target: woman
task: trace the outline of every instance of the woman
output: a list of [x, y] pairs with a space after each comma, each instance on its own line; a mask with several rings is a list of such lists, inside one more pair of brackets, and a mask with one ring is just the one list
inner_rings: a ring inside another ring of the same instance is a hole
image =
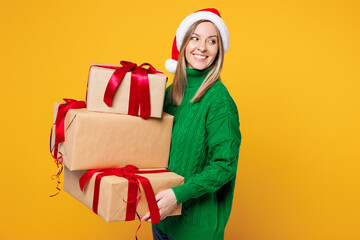
[[[164, 239], [189, 240], [194, 239], [223, 239], [225, 227], [230, 214], [232, 203], [239, 150], [241, 139], [237, 109], [235, 104], [224, 85], [220, 82], [219, 78], [223, 63], [224, 54], [228, 48], [229, 44], [228, 30], [216, 9], [204, 9], [190, 15], [182, 21], [177, 31], [172, 53], [172, 59], [167, 60], [166, 69], [170, 72], [175, 73], [173, 84], [167, 89], [165, 98], [164, 111], [174, 116], [174, 123], [171, 144], [169, 170], [185, 177], [185, 181], [183, 185], [162, 191], [156, 197], [162, 221], [157, 224], [153, 225], [153, 235], [155, 240]], [[182, 204], [182, 216], [169, 216], [178, 204]], [[151, 217], [148, 213], [141, 220], [151, 221]]]

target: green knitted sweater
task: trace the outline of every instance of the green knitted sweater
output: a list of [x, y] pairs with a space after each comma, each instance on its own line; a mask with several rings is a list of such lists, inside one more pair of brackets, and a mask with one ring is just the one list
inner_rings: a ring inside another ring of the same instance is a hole
[[185, 177], [185, 184], [173, 188], [178, 204], [182, 203], [182, 216], [169, 216], [156, 225], [164, 232], [168, 234], [176, 240], [186, 240], [199, 239], [214, 240], [223, 239], [225, 227], [231, 211], [241, 136], [239, 129], [239, 124], [237, 108], [226, 88], [220, 81], [216, 82], [206, 93], [199, 102], [190, 102], [210, 69], [200, 71], [193, 69], [187, 69], [187, 86], [183, 100], [180, 106], [176, 106], [169, 103], [168, 93], [170, 86], [166, 91], [164, 111], [174, 116], [174, 123], [171, 142], [169, 165], [169, 170]]

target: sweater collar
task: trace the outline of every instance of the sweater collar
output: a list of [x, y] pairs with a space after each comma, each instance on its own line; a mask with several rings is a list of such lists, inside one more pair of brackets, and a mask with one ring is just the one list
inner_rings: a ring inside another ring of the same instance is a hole
[[208, 73], [211, 69], [211, 67], [209, 67], [203, 70], [199, 70], [188, 68], [186, 68], [187, 80], [188, 87], [192, 88], [195, 87], [199, 87], [205, 79]]

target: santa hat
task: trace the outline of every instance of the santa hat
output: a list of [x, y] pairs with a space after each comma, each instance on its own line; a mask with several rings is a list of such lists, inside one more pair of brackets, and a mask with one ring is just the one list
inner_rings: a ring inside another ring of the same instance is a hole
[[173, 42], [172, 51], [172, 57], [165, 62], [165, 67], [169, 73], [175, 73], [176, 68], [178, 60], [179, 51], [181, 47], [186, 33], [192, 24], [201, 20], [208, 20], [214, 24], [217, 28], [221, 36], [223, 44], [224, 54], [228, 50], [229, 44], [229, 33], [227, 27], [225, 23], [222, 19], [217, 9], [211, 8], [206, 8], [208, 9], [203, 9], [191, 14], [184, 19], [180, 24], [176, 32], [176, 35]]

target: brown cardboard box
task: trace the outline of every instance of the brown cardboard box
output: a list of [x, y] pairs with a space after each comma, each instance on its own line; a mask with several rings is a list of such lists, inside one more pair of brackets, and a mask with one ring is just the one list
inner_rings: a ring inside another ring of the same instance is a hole
[[[164, 113], [162, 119], [154, 118], [150, 118], [145, 120], [140, 117], [121, 114], [92, 112], [82, 107], [82, 109], [70, 109], [65, 118], [65, 142], [59, 144], [59, 150], [63, 155], [64, 164], [71, 170], [82, 170], [102, 168], [123, 167], [130, 164], [142, 168], [167, 168], [173, 122], [173, 116]], [[54, 147], [55, 132], [53, 126], [52, 143]], [[59, 103], [55, 103], [55, 117], [57, 113]]]
[[[108, 222], [116, 222], [125, 220], [126, 212], [126, 205], [128, 190], [128, 182], [124, 177], [108, 176], [101, 179], [98, 208], [98, 215]], [[64, 182], [63, 189], [90, 209], [92, 210], [95, 179], [96, 173], [85, 186], [84, 192], [81, 191], [79, 185], [79, 179], [86, 171], [71, 171], [65, 167], [64, 172]], [[172, 172], [168, 172], [164, 173], [138, 174], [149, 179], [155, 195], [161, 191], [170, 188], [180, 185], [184, 183], [184, 178]], [[137, 206], [137, 212], [142, 218], [149, 210], [143, 188], [140, 183], [140, 188], [141, 196]], [[181, 215], [181, 204], [180, 204], [171, 215]]]
[[[113, 106], [109, 107], [103, 102], [105, 90], [111, 76], [115, 70], [114, 69], [110, 69], [98, 67], [91, 67], [89, 73], [87, 95], [87, 107], [89, 111], [111, 112], [127, 114], [128, 112], [129, 99], [131, 76], [131, 72], [127, 73], [116, 90], [113, 100]], [[148, 74], [149, 79], [150, 97], [151, 112], [150, 117], [161, 118], [163, 111], [163, 105], [165, 93], [167, 77], [161, 73], [155, 74]], [[91, 64], [94, 65], [105, 65], [103, 64]], [[116, 66], [115, 64], [110, 66]]]

